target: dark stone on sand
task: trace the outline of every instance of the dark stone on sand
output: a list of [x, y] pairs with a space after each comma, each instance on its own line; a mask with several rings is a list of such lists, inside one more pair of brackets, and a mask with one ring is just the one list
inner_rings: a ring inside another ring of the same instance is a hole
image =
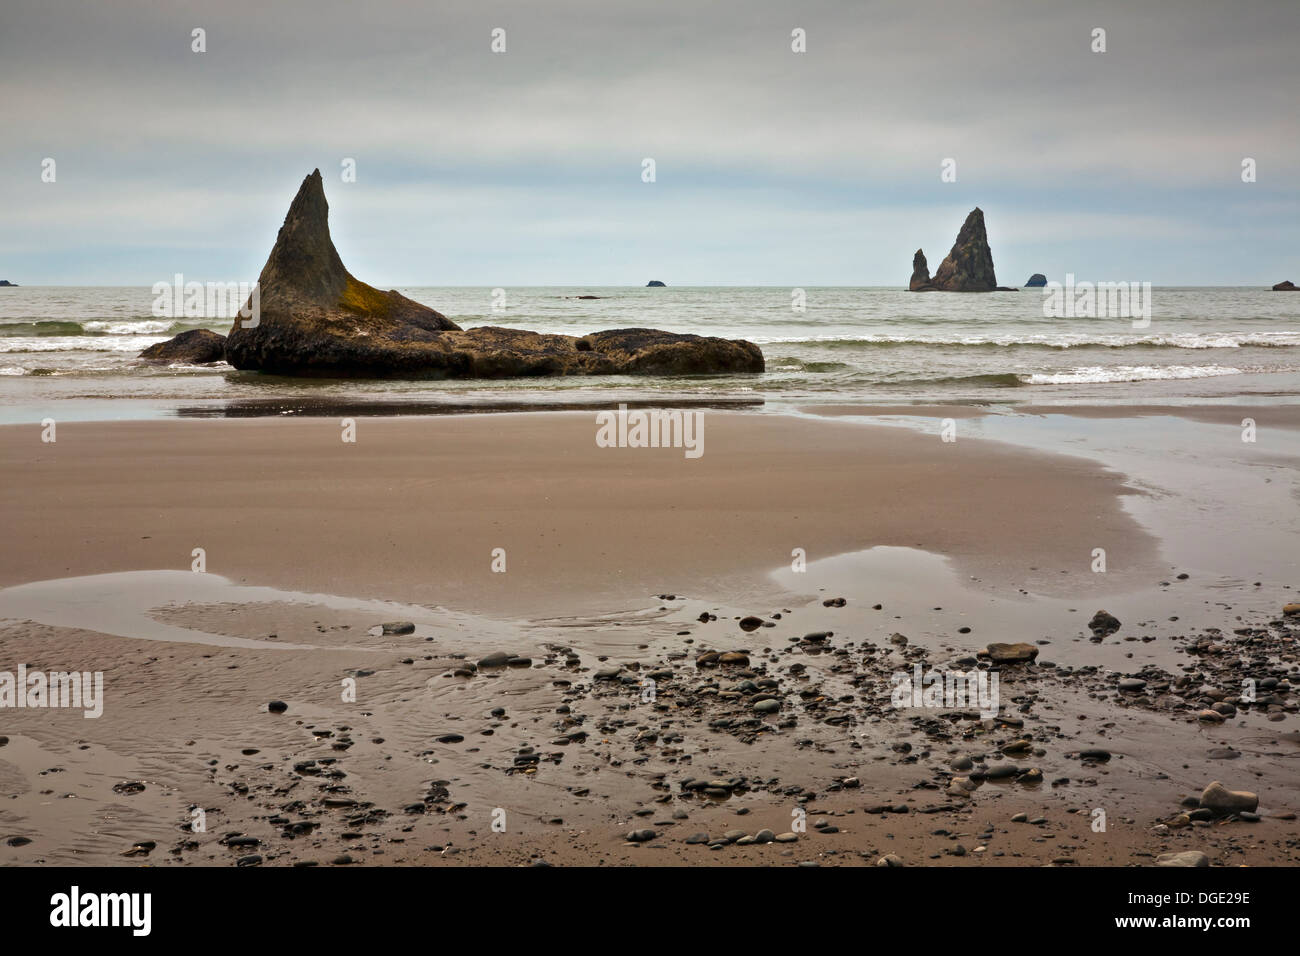
[[1026, 663], [1035, 660], [1040, 650], [1035, 646], [1025, 643], [992, 643], [979, 652], [978, 656], [986, 657], [995, 663]]
[[659, 280], [651, 280], [647, 283], [647, 287], [664, 287], [667, 285], [665, 283]]
[[1300, 291], [1300, 287], [1297, 287], [1291, 280], [1286, 280], [1272, 286], [1272, 291]]
[[914, 257], [914, 272], [908, 288], [912, 291], [990, 292], [998, 288], [990, 249], [988, 243], [982, 210], [977, 206], [967, 217], [950, 252], [937, 269], [932, 280], [927, 277], [926, 261], [922, 251], [918, 250]]
[[32, 840], [26, 837], [18, 836], [8, 838], [6, 842], [8, 846], [15, 848], [30, 844]]
[[1103, 749], [1094, 749], [1083, 750], [1079, 752], [1080, 759], [1102, 762], [1109, 761], [1112, 755], [1110, 751]]
[[505, 652], [493, 652], [478, 660], [478, 667], [502, 667], [507, 665], [513, 655]]
[[1090, 621], [1088, 626], [1095, 637], [1105, 637], [1119, 630], [1122, 622], [1105, 610], [1098, 610]]
[[752, 615], [742, 618], [739, 622], [740, 628], [745, 631], [752, 631], [762, 626], [763, 622], [761, 618]]
[[267, 706], [268, 712], [278, 714], [287, 712], [288, 707], [287, 703], [279, 700], [275, 700], [270, 702]]
[[394, 291], [383, 292], [358, 280], [345, 269], [331, 239], [322, 177], [317, 169], [303, 181], [260, 276], [258, 318], [237, 318], [226, 342], [226, 360], [238, 369], [299, 376], [435, 379], [630, 374], [698, 374], [764, 371], [762, 352], [753, 343], [643, 329], [610, 330], [579, 338], [488, 326], [465, 331], [445, 316]]
[[1024, 283], [1025, 287], [1045, 287], [1047, 283], [1047, 279], [1046, 276], [1040, 273], [1035, 273]]
[[167, 341], [154, 344], [141, 352], [138, 357], [145, 360], [157, 362], [199, 364], [223, 361], [225, 357], [226, 337], [206, 329], [195, 329], [182, 332]]
[[413, 633], [415, 630], [415, 623], [402, 621], [404, 622], [389, 622], [381, 624], [381, 630], [384, 635], [404, 635]]
[[658, 834], [652, 829], [641, 829], [632, 831], [627, 835], [627, 839], [631, 842], [647, 842], [654, 839]]

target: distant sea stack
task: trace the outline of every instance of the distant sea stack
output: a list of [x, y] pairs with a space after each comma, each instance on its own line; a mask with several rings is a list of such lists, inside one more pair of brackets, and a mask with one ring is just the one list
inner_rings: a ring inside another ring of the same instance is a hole
[[909, 284], [909, 291], [987, 292], [1008, 290], [997, 286], [990, 248], [988, 244], [982, 210], [976, 207], [967, 217], [948, 256], [944, 259], [931, 280], [923, 251], [918, 249], [914, 257], [913, 274]]
[[922, 250], [918, 249], [914, 255], [913, 272], [909, 285], [909, 291], [937, 291], [930, 280], [927, 260]]
[[1046, 276], [1040, 273], [1034, 273], [1024, 284], [1025, 287], [1045, 287], [1047, 283], [1047, 279]]
[[647, 283], [647, 287], [664, 287], [667, 285], [665, 283], [659, 280], [652, 280]]
[[1290, 279], [1276, 284], [1272, 287], [1272, 291], [1300, 291], [1300, 287], [1297, 287]]
[[358, 280], [346, 270], [331, 240], [322, 176], [318, 169], [304, 179], [259, 278], [259, 308], [256, 317], [237, 318], [225, 342], [225, 360], [238, 369], [297, 376], [395, 378], [502, 378], [524, 376], [625, 374], [676, 375], [764, 371], [761, 350], [750, 342], [642, 329], [619, 329], [578, 337], [486, 326], [464, 331], [447, 317], [394, 291], [383, 292]]
[[13, 283], [7, 280], [0, 280], [0, 287], [18, 287], [18, 283]]

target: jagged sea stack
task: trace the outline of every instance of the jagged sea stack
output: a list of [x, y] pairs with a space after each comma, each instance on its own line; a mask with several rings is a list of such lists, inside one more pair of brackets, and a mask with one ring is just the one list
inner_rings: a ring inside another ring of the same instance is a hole
[[318, 169], [305, 178], [290, 207], [273, 248], [259, 276], [260, 313], [255, 321], [237, 318], [226, 342], [226, 360], [235, 367], [284, 374], [329, 374], [348, 369], [365, 372], [400, 369], [413, 344], [459, 326], [441, 314], [394, 292], [382, 292], [356, 279], [345, 269], [329, 235], [327, 203]]
[[927, 260], [922, 250], [918, 249], [914, 256], [913, 273], [909, 285], [909, 291], [936, 291], [930, 279]]
[[318, 170], [304, 179], [259, 279], [260, 309], [256, 319], [237, 318], [226, 342], [226, 360], [239, 369], [300, 376], [427, 378], [498, 378], [523, 376], [616, 374], [669, 375], [764, 371], [764, 360], [758, 346], [745, 341], [676, 334], [649, 329], [619, 329], [578, 337], [485, 326], [463, 331], [447, 317], [394, 291], [383, 292], [356, 279], [346, 271], [331, 240], [322, 178]]
[[948, 256], [942, 261], [933, 278], [929, 278], [924, 253], [919, 249], [914, 258], [914, 272], [908, 287], [912, 291], [990, 292], [998, 290], [991, 253], [987, 240], [982, 210], [976, 207], [967, 217]]

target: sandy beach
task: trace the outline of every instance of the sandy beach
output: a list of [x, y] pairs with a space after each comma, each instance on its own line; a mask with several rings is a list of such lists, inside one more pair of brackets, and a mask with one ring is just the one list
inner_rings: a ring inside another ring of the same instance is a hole
[[[212, 864], [760, 864], [1147, 865], [1166, 852], [1204, 852], [1215, 864], [1286, 863], [1295, 837], [1296, 672], [1295, 555], [1263, 541], [1258, 578], [1229, 578], [1183, 554], [1158, 474], [1124, 474], [1101, 449], [1060, 453], [991, 437], [940, 438], [937, 406], [932, 429], [803, 416], [704, 411], [704, 455], [688, 459], [680, 448], [599, 448], [592, 414], [576, 412], [357, 419], [352, 443], [337, 418], [61, 423], [51, 444], [36, 425], [0, 427], [0, 486], [10, 545], [0, 557], [0, 670], [103, 672], [103, 716], [91, 720], [71, 708], [2, 712], [0, 839], [3, 863]], [[1001, 700], [992, 717], [962, 703], [898, 707], [890, 692], [914, 668], [995, 673]], [[1214, 782], [1258, 794], [1258, 809], [1225, 815], [1181, 804]], [[1239, 522], [1270, 521], [1284, 543], [1296, 532], [1295, 498], [1290, 512], [1251, 516], [1251, 502], [1233, 506]], [[988, 663], [986, 644], [1022, 642], [1037, 653], [1032, 663]], [[1294, 432], [1256, 470], [1295, 468]], [[1234, 412], [1205, 412], [1188, 427], [1230, 426]], [[1102, 607], [1121, 623], [1117, 631], [1091, 626]], [[1256, 699], [1243, 701], [1243, 679], [1257, 681]]]

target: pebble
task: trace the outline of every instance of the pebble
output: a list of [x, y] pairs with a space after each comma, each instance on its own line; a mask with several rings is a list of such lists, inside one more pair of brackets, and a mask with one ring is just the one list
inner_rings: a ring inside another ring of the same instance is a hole
[[1205, 853], [1198, 851], [1185, 851], [1181, 852], [1171, 852], [1162, 854], [1157, 857], [1154, 865], [1158, 867], [1209, 867], [1209, 858]]
[[986, 657], [994, 663], [1029, 663], [1036, 659], [1040, 649], [1033, 645], [1025, 643], [993, 643], [988, 645], [980, 652], [978, 656]]
[[1203, 792], [1200, 799], [1200, 805], [1213, 811], [1217, 814], [1225, 814], [1256, 811], [1258, 807], [1258, 797], [1255, 793], [1247, 791], [1229, 791], [1220, 781], [1213, 781]]

